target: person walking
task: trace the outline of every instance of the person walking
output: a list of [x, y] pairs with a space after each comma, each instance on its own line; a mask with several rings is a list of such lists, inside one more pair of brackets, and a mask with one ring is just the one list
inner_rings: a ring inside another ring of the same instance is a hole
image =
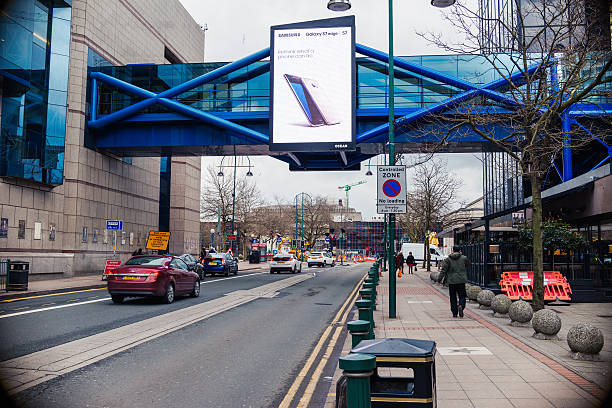
[[406, 263], [408, 266], [408, 272], [409, 274], [413, 274], [413, 267], [416, 272], [416, 262], [412, 252], [409, 252], [408, 256], [406, 258]]
[[402, 277], [403, 273], [404, 256], [403, 255], [402, 251], [400, 250], [396, 256], [396, 266], [398, 269], [398, 277]]
[[466, 292], [465, 285], [467, 282], [467, 268], [470, 264], [468, 258], [462, 254], [460, 246], [453, 246], [453, 253], [448, 256], [444, 261], [437, 281], [442, 282], [445, 278], [449, 288], [450, 306], [453, 317], [464, 317], [464, 311], [466, 304]]

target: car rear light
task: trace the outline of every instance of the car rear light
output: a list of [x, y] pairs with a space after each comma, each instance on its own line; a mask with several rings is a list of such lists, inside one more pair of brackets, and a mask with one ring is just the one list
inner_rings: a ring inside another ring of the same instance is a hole
[[226, 262], [225, 259], [222, 259], [222, 265], [225, 265]]

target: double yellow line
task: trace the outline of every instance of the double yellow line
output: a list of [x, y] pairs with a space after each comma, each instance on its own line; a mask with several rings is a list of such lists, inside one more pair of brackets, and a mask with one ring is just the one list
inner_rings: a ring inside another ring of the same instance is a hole
[[[307, 385], [304, 393], [297, 406], [298, 407], [307, 407], [312, 397], [317, 384], [325, 366], [330, 357], [345, 323], [354, 301], [365, 277], [365, 275], [357, 284], [328, 327], [327, 327], [304, 366], [297, 376], [278, 408], [289, 408], [303, 382], [324, 345], [330, 337], [330, 334], [335, 327], [333, 334], [329, 343], [323, 355], [313, 373]], [[337, 322], [341, 324], [336, 326]]]

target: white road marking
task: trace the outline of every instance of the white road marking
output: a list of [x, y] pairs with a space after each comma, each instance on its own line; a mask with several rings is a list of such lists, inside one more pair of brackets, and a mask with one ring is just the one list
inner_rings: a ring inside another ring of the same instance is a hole
[[257, 275], [262, 274], [266, 274], [270, 272], [268, 271], [265, 272], [251, 273], [250, 274], [238, 275], [231, 277], [222, 278], [208, 281], [201, 281], [201, 284], [206, 284], [211, 283], [228, 280], [240, 278]]
[[[26, 311], [13, 313], [0, 316], [0, 318], [5, 318], [39, 312], [69, 307], [75, 306], [109, 300], [112, 298], [108, 297], [104, 298], [98, 299], [68, 304]], [[259, 273], [255, 273], [225, 278], [209, 281], [201, 282], [201, 284], [211, 283], [221, 281], [255, 275], [262, 274], [268, 272], [261, 272]], [[74, 302], [77, 300], [68, 300], [68, 302]]]
[[103, 301], [112, 299], [110, 297], [106, 298], [98, 299], [86, 301], [81, 302], [55, 306], [44, 308], [26, 311], [14, 313], [9, 314], [0, 316], [0, 319], [5, 318], [16, 316], [45, 311], [64, 308], [69, 307]]

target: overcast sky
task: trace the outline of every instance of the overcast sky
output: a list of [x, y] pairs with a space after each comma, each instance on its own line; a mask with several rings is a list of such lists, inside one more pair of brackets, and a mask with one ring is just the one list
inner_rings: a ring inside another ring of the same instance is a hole
[[[308, 0], [298, 1], [276, 0], [234, 0], [230, 1], [208, 0], [179, 0], [200, 25], [207, 25], [205, 49], [205, 61], [233, 61], [269, 46], [269, 27], [273, 25], [355, 14], [356, 22], [356, 42], [381, 50], [388, 49], [388, 36], [387, 32], [388, 13], [387, 2], [383, 0], [352, 0], [350, 12], [336, 13], [326, 9], [327, 0]], [[334, 198], [343, 198], [345, 193], [336, 187], [367, 179], [367, 183], [354, 188], [351, 192], [350, 205], [363, 213], [365, 220], [376, 215], [375, 197], [376, 193], [376, 178], [365, 176], [366, 168], [358, 172], [289, 172], [287, 164], [268, 157], [252, 157], [254, 179], [267, 200], [271, 200], [276, 195], [291, 201], [296, 193], [304, 191], [312, 195], [322, 195]], [[428, 31], [440, 33], [447, 39], [457, 39], [458, 33], [450, 31], [442, 16], [445, 10], [432, 7], [429, 0], [394, 0], [394, 46], [396, 55], [411, 55], [442, 54], [440, 50], [422, 40], [414, 33]], [[471, 201], [482, 195], [482, 169], [477, 155], [469, 154], [442, 155], [448, 162], [450, 169], [462, 178], [465, 183], [460, 196], [465, 201]], [[210, 164], [219, 165], [221, 157], [204, 157], [202, 161], [203, 169]], [[477, 0], [467, 0], [475, 4]]]

